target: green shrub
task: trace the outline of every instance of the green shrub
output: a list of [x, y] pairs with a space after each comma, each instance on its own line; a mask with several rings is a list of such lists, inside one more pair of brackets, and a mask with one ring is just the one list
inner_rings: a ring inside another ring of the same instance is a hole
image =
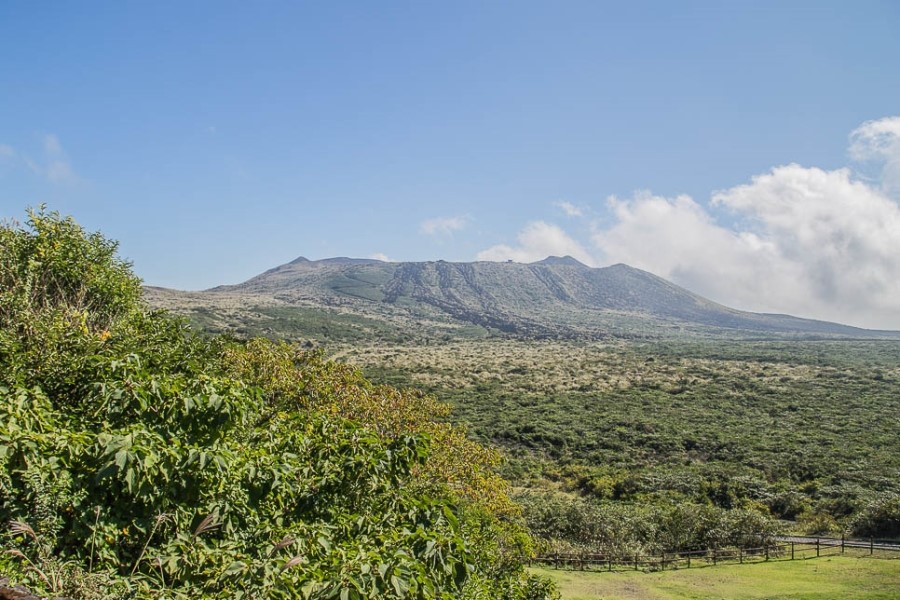
[[771, 544], [778, 531], [776, 523], [767, 516], [755, 510], [739, 509], [723, 509], [715, 506], [683, 503], [673, 505], [629, 504], [618, 502], [593, 502], [566, 494], [539, 492], [530, 492], [517, 497], [523, 506], [526, 522], [535, 535], [549, 543], [547, 550], [584, 551], [616, 555], [651, 554], [700, 550], [715, 547], [761, 547]]
[[882, 493], [866, 505], [852, 520], [850, 526], [853, 535], [865, 537], [884, 538], [900, 538], [900, 494], [888, 493]]

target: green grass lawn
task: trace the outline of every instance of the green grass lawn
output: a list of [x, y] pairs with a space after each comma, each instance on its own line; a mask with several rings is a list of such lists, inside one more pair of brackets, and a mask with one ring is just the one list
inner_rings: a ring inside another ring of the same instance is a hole
[[874, 599], [895, 600], [900, 597], [900, 559], [877, 559], [834, 556], [808, 560], [786, 561], [689, 569], [651, 573], [598, 573], [545, 569], [533, 569], [537, 573], [548, 576], [556, 582], [564, 600], [589, 600], [606, 599], [645, 600], [720, 599], [737, 600], [762, 599], [821, 600]]

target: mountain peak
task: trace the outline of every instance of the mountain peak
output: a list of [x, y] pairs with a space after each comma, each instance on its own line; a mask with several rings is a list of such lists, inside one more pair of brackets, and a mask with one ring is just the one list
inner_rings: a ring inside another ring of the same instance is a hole
[[335, 257], [318, 260], [314, 262], [324, 265], [365, 265], [378, 264], [382, 262], [376, 259], [342, 257], [341, 257]]
[[581, 267], [587, 268], [587, 266], [568, 254], [567, 255], [562, 257], [554, 256], [549, 256], [546, 258], [532, 264], [547, 265], [559, 265]]
[[306, 265], [311, 267], [320, 266], [327, 266], [360, 265], [377, 264], [383, 262], [376, 259], [369, 259], [345, 257], [334, 257], [315, 260], [310, 260], [303, 256], [301, 256], [284, 265], [275, 268], [278, 269], [290, 265]]

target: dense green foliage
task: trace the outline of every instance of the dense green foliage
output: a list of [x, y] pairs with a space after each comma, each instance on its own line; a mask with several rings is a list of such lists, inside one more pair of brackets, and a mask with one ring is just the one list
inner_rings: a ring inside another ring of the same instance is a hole
[[325, 361], [320, 354], [262, 341], [247, 343], [193, 335], [180, 320], [146, 310], [140, 301], [140, 283], [116, 254], [116, 245], [97, 234], [87, 234], [71, 220], [44, 211], [31, 213], [26, 229], [10, 223], [0, 228], [0, 519], [10, 525], [0, 570], [44, 592], [65, 592], [73, 597], [366, 598], [544, 598], [553, 594], [549, 584], [523, 572], [522, 561], [530, 550], [529, 537], [512, 521], [516, 511], [494, 471], [496, 456], [466, 439], [463, 431], [440, 422], [444, 409], [427, 396], [370, 384], [351, 369]]

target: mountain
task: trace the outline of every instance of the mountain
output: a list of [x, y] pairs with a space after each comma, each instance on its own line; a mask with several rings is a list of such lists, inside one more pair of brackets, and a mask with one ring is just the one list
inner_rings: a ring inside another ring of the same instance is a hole
[[571, 257], [550, 257], [534, 263], [496, 262], [453, 263], [444, 261], [391, 263], [370, 259], [335, 258], [313, 261], [302, 257], [267, 271], [240, 284], [216, 287], [202, 292], [183, 292], [147, 287], [146, 294], [151, 304], [185, 313], [208, 329], [301, 338], [352, 338], [364, 336], [411, 337], [504, 335], [533, 338], [655, 337], [673, 335], [743, 337], [900, 337], [898, 333], [866, 330], [838, 324], [783, 315], [761, 314], [731, 309], [697, 295], [648, 272], [620, 264], [602, 268], [590, 268]]

